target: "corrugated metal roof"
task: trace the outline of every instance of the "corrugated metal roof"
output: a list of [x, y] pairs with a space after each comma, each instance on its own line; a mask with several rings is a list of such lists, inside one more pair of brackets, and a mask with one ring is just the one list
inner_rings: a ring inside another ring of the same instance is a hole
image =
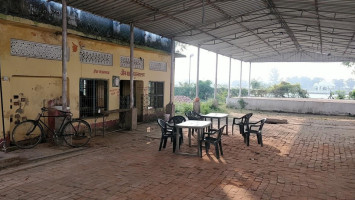
[[[129, 23], [133, 22], [136, 27], [165, 37], [172, 38], [178, 41], [194, 45], [227, 56], [240, 60], [254, 62], [266, 62], [309, 61], [326, 62], [355, 60], [355, 0], [225, 0], [67, 0], [67, 5], [124, 23]], [[55, 0], [60, 3], [60, 0]]]

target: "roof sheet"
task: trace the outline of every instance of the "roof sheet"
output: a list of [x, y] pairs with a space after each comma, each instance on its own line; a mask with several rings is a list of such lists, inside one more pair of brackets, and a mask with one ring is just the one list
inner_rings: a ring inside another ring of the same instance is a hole
[[[318, 62], [347, 61], [355, 61], [355, 0], [223, 0], [67, 0], [67, 5], [124, 23], [133, 23], [138, 28], [185, 43], [197, 46], [230, 57], [248, 62], [275, 62], [314, 61]], [[55, 0], [60, 3], [60, 0]]]

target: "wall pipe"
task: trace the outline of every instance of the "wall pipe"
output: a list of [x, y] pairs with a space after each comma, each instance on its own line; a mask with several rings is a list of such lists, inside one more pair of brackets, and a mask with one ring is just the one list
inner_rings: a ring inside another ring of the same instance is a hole
[[7, 149], [6, 144], [6, 137], [5, 130], [4, 115], [3, 100], [3, 96], [2, 81], [1, 66], [1, 62], [0, 64], [0, 92], [1, 98], [0, 96], [1, 103], [1, 107], [2, 123], [3, 139], [3, 150], [5, 153]]

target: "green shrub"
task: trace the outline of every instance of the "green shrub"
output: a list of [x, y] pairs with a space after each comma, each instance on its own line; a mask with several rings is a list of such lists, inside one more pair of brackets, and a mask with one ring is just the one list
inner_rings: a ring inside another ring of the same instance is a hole
[[349, 97], [350, 99], [354, 99], [355, 101], [355, 90], [354, 90], [350, 92], [349, 93]]
[[175, 113], [182, 115], [184, 115], [185, 112], [193, 110], [193, 103], [176, 103], [175, 106]]
[[244, 109], [245, 108], [247, 104], [244, 100], [245, 99], [240, 99], [239, 98], [238, 103], [241, 109]]
[[212, 99], [207, 100], [209, 101], [201, 102], [200, 107], [200, 112], [203, 114], [207, 114], [213, 112], [220, 112], [225, 113], [226, 111], [225, 104], [222, 104], [214, 103], [214, 100]]
[[345, 95], [346, 95], [345, 91], [339, 90], [336, 91], [337, 97], [337, 99], [345, 99]]

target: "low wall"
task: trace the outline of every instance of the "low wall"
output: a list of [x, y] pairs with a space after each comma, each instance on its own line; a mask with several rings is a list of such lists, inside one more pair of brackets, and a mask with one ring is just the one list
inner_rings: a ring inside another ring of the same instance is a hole
[[355, 115], [355, 100], [343, 100], [311, 99], [307, 99], [285, 98], [271, 98], [249, 97], [245, 97], [241, 98], [231, 98], [227, 99], [227, 105], [231, 107], [240, 108], [240, 104], [238, 102], [239, 99], [243, 99], [246, 104], [245, 109], [253, 110], [272, 111], [282, 112], [301, 113], [314, 114], [337, 115]]

